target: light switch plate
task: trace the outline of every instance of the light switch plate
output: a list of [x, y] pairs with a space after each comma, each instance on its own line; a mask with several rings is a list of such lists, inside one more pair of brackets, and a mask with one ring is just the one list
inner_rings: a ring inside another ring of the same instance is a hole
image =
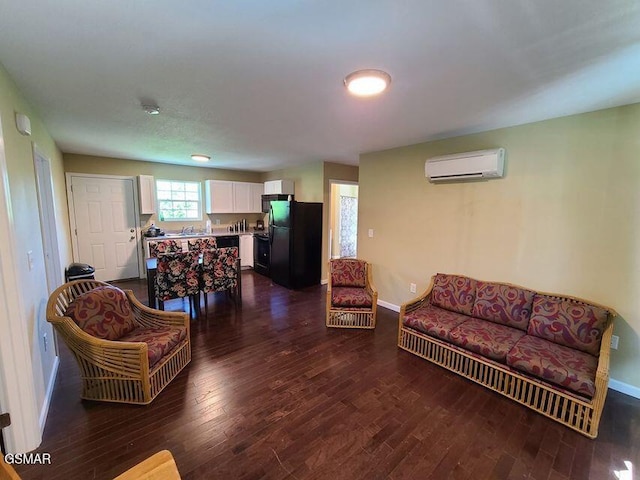
[[612, 335], [611, 340], [611, 348], [615, 350], [619, 349], [618, 348], [619, 340], [619, 336], [615, 335]]
[[374, 230], [372, 229], [368, 229], [368, 236], [369, 238], [373, 238], [374, 234]]
[[28, 267], [29, 271], [33, 270], [34, 266], [33, 250], [29, 250], [27, 253], [28, 261]]

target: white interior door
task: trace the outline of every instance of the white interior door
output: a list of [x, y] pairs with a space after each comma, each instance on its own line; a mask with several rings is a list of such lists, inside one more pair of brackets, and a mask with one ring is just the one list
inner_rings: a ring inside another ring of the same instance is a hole
[[135, 201], [133, 179], [120, 178], [87, 177], [72, 175], [71, 180], [78, 258], [78, 262], [87, 263], [94, 267], [97, 280], [108, 281], [139, 277], [139, 269], [137, 247], [139, 242], [136, 223]]
[[34, 149], [34, 158], [39, 209], [43, 240], [43, 245], [48, 289], [50, 293], [57, 288], [61, 283], [62, 279], [62, 273], [60, 263], [59, 247], [57, 237], [57, 226], [54, 202], [50, 163], [48, 159], [41, 154], [35, 147]]

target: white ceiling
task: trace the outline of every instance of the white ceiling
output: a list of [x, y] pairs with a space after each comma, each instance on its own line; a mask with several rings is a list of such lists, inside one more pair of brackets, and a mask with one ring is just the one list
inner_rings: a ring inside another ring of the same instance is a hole
[[[208, 166], [263, 171], [316, 160], [357, 163], [359, 154], [433, 139], [514, 125], [640, 101], [640, 2], [633, 0], [134, 0], [91, 1], [81, 0], [3, 0], [0, 4], [0, 61], [38, 112], [62, 151], [191, 165], [190, 153], [204, 153], [214, 157]], [[361, 68], [383, 69], [393, 76], [390, 91], [375, 100], [349, 97], [342, 84], [344, 75]], [[145, 114], [139, 105], [144, 102], [157, 103], [163, 112], [158, 117]]]

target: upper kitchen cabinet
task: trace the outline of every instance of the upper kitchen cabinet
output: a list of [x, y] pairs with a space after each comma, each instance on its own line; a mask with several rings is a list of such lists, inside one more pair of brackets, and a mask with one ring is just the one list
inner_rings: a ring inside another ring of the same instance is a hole
[[251, 188], [249, 183], [241, 182], [233, 182], [233, 192], [234, 208], [234, 212], [239, 213], [249, 213], [251, 210]]
[[154, 177], [150, 175], [138, 175], [138, 184], [140, 204], [140, 214], [156, 214], [156, 205], [155, 182]]
[[264, 185], [261, 183], [251, 183], [251, 213], [262, 213], [262, 205], [261, 200], [264, 193]]
[[264, 182], [264, 194], [289, 194], [294, 195], [294, 182], [291, 180], [273, 180]]
[[207, 180], [205, 183], [205, 208], [207, 214], [216, 213], [235, 213], [234, 206], [233, 182], [216, 180]]
[[261, 196], [263, 192], [263, 184], [244, 182], [239, 182], [212, 180], [205, 181], [205, 201], [206, 213], [261, 213]]

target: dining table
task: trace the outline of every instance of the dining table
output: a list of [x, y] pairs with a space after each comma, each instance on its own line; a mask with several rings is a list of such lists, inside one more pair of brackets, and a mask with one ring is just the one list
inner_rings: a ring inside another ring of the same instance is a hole
[[[150, 257], [145, 260], [147, 278], [148, 300], [149, 307], [153, 308], [157, 308], [157, 300], [155, 292], [155, 281], [157, 269], [157, 257]], [[236, 259], [236, 264], [238, 287], [238, 296], [241, 300], [241, 277], [240, 273], [241, 271], [240, 258]], [[202, 261], [202, 256], [200, 256], [200, 264]]]

